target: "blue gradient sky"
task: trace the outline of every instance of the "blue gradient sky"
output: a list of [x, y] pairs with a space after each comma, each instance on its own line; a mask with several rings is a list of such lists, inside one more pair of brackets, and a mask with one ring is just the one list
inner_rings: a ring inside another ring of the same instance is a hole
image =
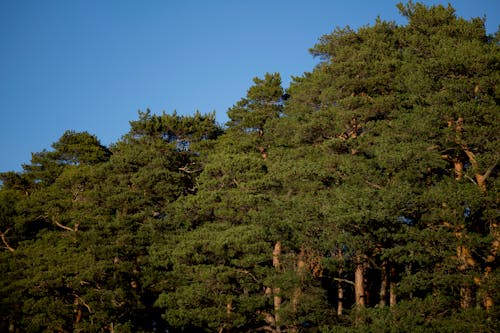
[[[137, 119], [137, 111], [149, 108], [156, 113], [176, 111], [181, 114], [216, 111], [219, 123], [227, 122], [226, 110], [245, 95], [254, 77], [269, 72], [280, 72], [286, 87], [290, 79], [312, 69], [316, 61], [308, 52], [321, 35], [331, 32], [336, 27], [349, 25], [354, 28], [373, 23], [377, 16], [405, 24], [396, 7], [399, 0], [353, 0], [349, 1], [319, 0], [282, 0], [171, 1], [91, 0], [0, 0], [0, 171], [21, 170], [21, 164], [30, 162], [31, 153], [47, 149], [67, 130], [86, 131], [96, 135], [105, 146], [116, 141], [129, 130], [128, 121]], [[494, 33], [500, 24], [500, 0], [451, 0], [447, 1], [422, 1], [427, 4], [450, 3], [457, 9], [457, 14], [466, 18], [487, 16], [487, 31]]]

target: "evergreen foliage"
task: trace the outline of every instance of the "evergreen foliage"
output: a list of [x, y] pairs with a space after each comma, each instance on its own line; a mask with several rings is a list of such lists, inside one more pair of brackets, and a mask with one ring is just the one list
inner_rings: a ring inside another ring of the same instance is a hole
[[411, 2], [397, 6], [408, 22], [405, 26], [379, 19], [359, 29], [339, 28], [321, 38], [310, 52], [322, 62], [283, 89], [279, 72], [256, 78], [244, 97], [228, 110], [229, 121], [224, 128], [216, 123], [215, 113], [186, 116], [140, 112], [122, 139], [107, 148], [88, 132], [66, 131], [50, 150], [34, 153], [22, 172], [0, 172], [0, 268], [0, 332], [495, 332], [500, 326], [500, 285], [498, 200], [500, 54], [498, 35], [487, 36], [482, 19], [459, 19], [453, 8]]

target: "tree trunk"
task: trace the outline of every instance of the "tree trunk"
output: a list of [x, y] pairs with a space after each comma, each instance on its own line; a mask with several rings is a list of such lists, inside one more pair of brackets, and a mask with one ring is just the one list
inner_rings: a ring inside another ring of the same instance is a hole
[[226, 332], [229, 333], [230, 331], [230, 330], [227, 326], [227, 325], [230, 320], [231, 315], [233, 307], [232, 302], [230, 299], [226, 305], [226, 314], [227, 322], [223, 322], [221, 326], [219, 328], [218, 333]]
[[[493, 308], [494, 304], [493, 298], [489, 290], [487, 290], [483, 300], [483, 304], [487, 312], [488, 311], [489, 312]], [[489, 266], [487, 266], [485, 272], [484, 276], [486, 281], [488, 279], [491, 272], [492, 272], [492, 268]]]
[[277, 287], [273, 289], [274, 298], [273, 296], [274, 308], [274, 313], [275, 331], [278, 333], [282, 332], [281, 331], [280, 324], [281, 326], [280, 319], [280, 314], [279, 314], [281, 307], [282, 298], [279, 294], [281, 290], [279, 289], [281, 288]]
[[[458, 270], [464, 273], [471, 267], [475, 266], [475, 261], [472, 256], [469, 249], [466, 246], [460, 245], [457, 248], [457, 257], [459, 261], [459, 265]], [[473, 307], [473, 295], [472, 286], [468, 284], [465, 284], [460, 287], [460, 304], [461, 308], [465, 309]], [[457, 233], [457, 237], [461, 238], [461, 233]]]
[[387, 291], [389, 283], [389, 269], [388, 265], [387, 260], [384, 260], [382, 264], [381, 271], [379, 299], [379, 306], [381, 307], [385, 307], [387, 302], [386, 300], [387, 298]]
[[[281, 332], [280, 325], [280, 316], [279, 314], [281, 307], [282, 298], [280, 294], [280, 288], [275, 286], [273, 289], [274, 316], [275, 328], [276, 332], [279, 333]], [[281, 241], [276, 241], [273, 251], [273, 266], [276, 271], [280, 272], [280, 265], [281, 245]]]
[[[342, 275], [344, 271], [343, 266], [341, 265], [338, 270], [337, 288], [337, 315], [340, 316], [343, 314], [343, 308], [344, 302], [343, 304], [344, 298], [344, 291], [343, 286]], [[337, 255], [339, 259], [343, 262], [343, 253], [341, 249], [339, 249]]]
[[81, 322], [82, 316], [83, 313], [81, 309], [77, 309], [75, 321], [75, 324], [77, 324]]
[[338, 299], [337, 308], [337, 315], [340, 316], [343, 314], [343, 300], [344, 292], [343, 288], [342, 281], [338, 281], [337, 294]]
[[487, 189], [486, 185], [486, 181], [496, 167], [497, 163], [494, 164], [488, 168], [484, 174], [481, 174], [479, 170], [479, 165], [475, 156], [473, 152], [466, 146], [464, 146], [463, 149], [468, 158], [470, 163], [471, 163], [474, 174], [476, 179], [476, 183], [483, 193], [486, 193]]
[[280, 268], [280, 264], [281, 246], [281, 242], [279, 241], [277, 241], [274, 247], [272, 257], [273, 255], [273, 266], [278, 272]]
[[[493, 222], [490, 226], [490, 232], [493, 236], [493, 239], [489, 255], [486, 259], [486, 266], [484, 274], [484, 280], [487, 281], [490, 275], [493, 271], [494, 263], [496, 260], [498, 252], [500, 248], [500, 232], [498, 228], [498, 224]], [[493, 297], [488, 289], [483, 302], [483, 303], [486, 310], [489, 311], [493, 308], [494, 304]]]
[[365, 279], [365, 264], [361, 259], [359, 255], [356, 261], [355, 276], [355, 303], [357, 307], [363, 307], [366, 305], [365, 284], [364, 277]]
[[473, 305], [473, 294], [472, 287], [469, 285], [464, 285], [460, 287], [460, 307], [463, 309], [467, 309], [472, 307]]
[[390, 269], [389, 288], [389, 304], [391, 307], [396, 305], [397, 303], [397, 295], [395, 289], [395, 280], [397, 273], [396, 268], [391, 266]]
[[303, 281], [304, 275], [305, 266], [306, 266], [304, 250], [302, 247], [297, 258], [297, 274], [299, 278], [299, 284], [296, 288], [293, 294], [291, 302], [292, 306], [293, 312], [297, 312], [300, 297], [302, 293], [302, 290], [301, 285]]
[[457, 180], [461, 180], [463, 177], [463, 164], [460, 160], [456, 160], [454, 161], [454, 165], [455, 179]]

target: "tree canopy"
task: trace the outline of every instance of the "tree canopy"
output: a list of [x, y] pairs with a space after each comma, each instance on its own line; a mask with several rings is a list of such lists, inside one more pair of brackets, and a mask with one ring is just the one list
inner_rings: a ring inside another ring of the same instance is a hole
[[88, 132], [66, 131], [50, 150], [33, 153], [31, 163], [23, 166], [23, 172], [0, 172], [0, 269], [0, 332], [482, 332], [495, 332], [500, 326], [500, 236], [498, 206], [500, 146], [500, 49], [498, 35], [487, 35], [482, 18], [458, 18], [452, 6], [429, 6], [411, 2], [397, 6], [408, 23], [401, 25], [380, 19], [358, 29], [338, 28], [320, 38], [310, 51], [321, 63], [283, 87], [280, 73], [266, 73], [256, 79], [245, 95], [228, 110], [229, 122], [223, 126], [216, 122], [215, 113], [186, 115], [142, 112], [119, 141], [107, 147]]

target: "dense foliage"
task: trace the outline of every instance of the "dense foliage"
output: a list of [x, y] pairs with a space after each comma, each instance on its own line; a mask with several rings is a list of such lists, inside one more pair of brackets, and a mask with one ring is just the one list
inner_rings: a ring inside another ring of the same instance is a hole
[[22, 166], [24, 171], [0, 173], [0, 267], [0, 332], [493, 332], [500, 327], [500, 245], [498, 179], [500, 116], [500, 32], [493, 36], [486, 35], [483, 19], [466, 20], [456, 16], [453, 7], [429, 6], [411, 2], [398, 7], [408, 22], [402, 26], [381, 20], [357, 30], [342, 28], [322, 37], [310, 52], [322, 60], [312, 71], [294, 79], [287, 89], [283, 89], [279, 73], [268, 73], [254, 81], [246, 96], [228, 110], [229, 121], [225, 127], [217, 125], [214, 114], [186, 116], [141, 112], [121, 141], [105, 148], [93, 134], [68, 131], [48, 150], [33, 154], [31, 164]]

